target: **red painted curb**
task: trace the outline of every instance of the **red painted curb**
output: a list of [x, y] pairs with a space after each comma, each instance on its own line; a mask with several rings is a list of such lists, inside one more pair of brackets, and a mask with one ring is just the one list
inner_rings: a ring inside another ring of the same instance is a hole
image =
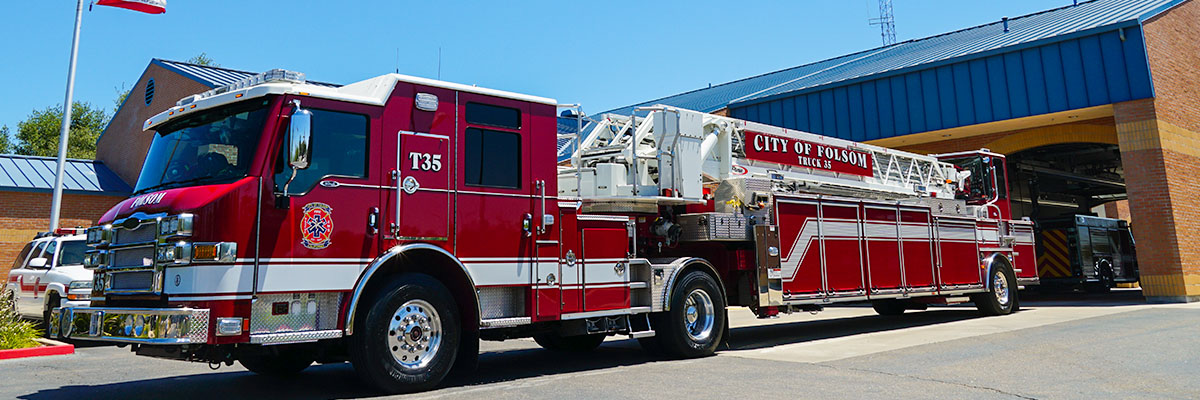
[[74, 345], [66, 344], [61, 345], [41, 346], [37, 347], [20, 349], [0, 350], [0, 360], [44, 356], [59, 355], [74, 354]]

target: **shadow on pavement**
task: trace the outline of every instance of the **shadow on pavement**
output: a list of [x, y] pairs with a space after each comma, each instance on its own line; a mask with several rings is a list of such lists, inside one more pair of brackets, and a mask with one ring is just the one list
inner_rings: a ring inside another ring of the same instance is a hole
[[[38, 400], [46, 399], [115, 398], [246, 398], [260, 396], [295, 399], [324, 398], [356, 398], [378, 396], [358, 380], [351, 365], [344, 364], [314, 365], [295, 378], [283, 379], [264, 377], [243, 371], [219, 372], [140, 380], [98, 385], [69, 385], [21, 396], [18, 398]], [[597, 370], [656, 362], [656, 358], [646, 355], [635, 340], [607, 341], [600, 349], [589, 355], [555, 353], [538, 349], [524, 349], [481, 353], [478, 370], [465, 376], [450, 376], [441, 387], [465, 387], [576, 372]], [[978, 318], [978, 312], [969, 304], [941, 308], [936, 312], [910, 312], [900, 316], [879, 316], [875, 315], [746, 326], [731, 329], [727, 348], [736, 350], [757, 349], [788, 344], [940, 324]], [[1100, 307], [1145, 304], [1141, 291], [1136, 290], [1116, 290], [1107, 294], [1061, 293], [1038, 293], [1022, 292], [1022, 307], [1093, 306]], [[92, 343], [77, 343], [91, 348]]]
[[1020, 292], [1020, 296], [1022, 307], [1105, 307], [1139, 305], [1148, 304], [1140, 288], [1126, 289], [1113, 289], [1107, 293], [1090, 293], [1082, 291], [1065, 289], [1050, 289], [1040, 288], [1036, 290], [1025, 290]]

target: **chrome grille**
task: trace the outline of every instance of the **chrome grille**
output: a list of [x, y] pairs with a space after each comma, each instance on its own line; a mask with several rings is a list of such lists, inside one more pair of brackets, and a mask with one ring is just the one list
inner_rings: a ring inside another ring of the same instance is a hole
[[111, 250], [111, 261], [110, 268], [137, 268], [150, 267], [154, 265], [155, 249], [153, 246], [118, 249]]
[[115, 291], [149, 291], [153, 290], [154, 271], [137, 271], [135, 272], [111, 273], [109, 289]]
[[114, 232], [115, 235], [113, 243], [119, 245], [133, 243], [151, 242], [156, 239], [157, 229], [157, 224], [154, 220], [150, 220], [131, 230], [117, 227]]

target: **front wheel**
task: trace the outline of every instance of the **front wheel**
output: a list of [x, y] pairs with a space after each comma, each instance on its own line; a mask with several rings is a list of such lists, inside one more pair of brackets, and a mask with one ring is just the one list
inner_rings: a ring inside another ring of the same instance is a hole
[[668, 355], [680, 358], [695, 358], [714, 354], [723, 337], [726, 320], [726, 304], [716, 281], [710, 276], [700, 271], [691, 271], [682, 277], [671, 295], [669, 311], [652, 316], [652, 325], [657, 332], [654, 338], [655, 345]]
[[374, 302], [366, 312], [360, 315], [360, 327], [350, 338], [350, 357], [355, 370], [363, 380], [381, 390], [390, 393], [412, 392], [431, 389], [445, 378], [455, 361], [459, 345], [461, 330], [456, 305], [445, 286], [429, 276], [420, 274], [407, 274], [398, 277], [380, 291]]
[[992, 268], [989, 278], [989, 290], [984, 293], [977, 293], [972, 295], [972, 299], [978, 310], [985, 316], [1007, 315], [1014, 310], [1018, 300], [1017, 295], [1016, 278], [1011, 268], [1006, 263]]

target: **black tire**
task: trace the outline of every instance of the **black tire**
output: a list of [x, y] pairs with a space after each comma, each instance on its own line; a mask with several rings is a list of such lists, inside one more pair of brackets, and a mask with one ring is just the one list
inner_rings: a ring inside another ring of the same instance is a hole
[[1100, 264], [1097, 277], [1099, 281], [1085, 283], [1083, 289], [1089, 293], [1099, 294], [1108, 293], [1115, 285], [1115, 281], [1111, 267], [1107, 262], [1103, 261]]
[[992, 269], [987, 281], [988, 292], [972, 294], [971, 298], [981, 314], [985, 316], [991, 316], [1006, 315], [1014, 311], [1018, 302], [1016, 279], [1011, 267], [1004, 262]]
[[[671, 294], [669, 311], [652, 315], [652, 325], [656, 332], [655, 345], [643, 347], [660, 347], [663, 354], [677, 358], [694, 358], [712, 355], [723, 339], [726, 321], [726, 303], [717, 283], [710, 275], [695, 270], [687, 273], [679, 280]], [[689, 303], [689, 297], [696, 296]], [[689, 319], [695, 321], [689, 325]]]
[[46, 338], [51, 338], [51, 335], [49, 331], [51, 326], [50, 321], [52, 314], [52, 309], [61, 303], [61, 299], [57, 293], [58, 292], [52, 292], [47, 296], [47, 300], [43, 307], [42, 320], [40, 323], [40, 327], [42, 330], [42, 336]]
[[903, 314], [907, 310], [907, 305], [904, 301], [896, 299], [887, 299], [883, 300], [877, 300], [872, 302], [872, 307], [879, 315], [886, 316], [894, 316]]
[[599, 347], [605, 339], [607, 335], [603, 334], [597, 334], [570, 336], [561, 336], [555, 333], [534, 335], [534, 341], [547, 350], [558, 352], [579, 353], [589, 352]]
[[311, 365], [315, 359], [315, 354], [310, 348], [304, 347], [279, 347], [281, 348], [261, 349], [264, 351], [257, 353], [243, 354], [238, 356], [238, 362], [248, 370], [260, 375], [275, 377], [287, 377], [296, 375]]
[[461, 336], [461, 328], [456, 304], [445, 286], [433, 278], [423, 274], [406, 274], [396, 277], [379, 291], [356, 318], [356, 330], [349, 340], [350, 361], [360, 378], [376, 388], [387, 393], [402, 393], [426, 390], [434, 387], [445, 378], [455, 363]]

